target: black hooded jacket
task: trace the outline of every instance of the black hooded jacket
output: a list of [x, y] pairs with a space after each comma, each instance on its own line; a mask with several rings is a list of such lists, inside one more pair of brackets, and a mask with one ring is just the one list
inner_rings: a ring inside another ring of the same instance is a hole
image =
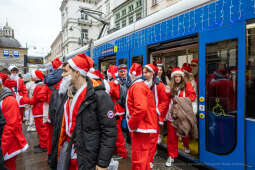
[[80, 106], [79, 111], [77, 116], [74, 143], [77, 153], [77, 155], [79, 170], [91, 170], [95, 169], [96, 165], [104, 168], [108, 167], [115, 147], [115, 143], [117, 134], [116, 122], [113, 111], [114, 105], [112, 101], [110, 96], [105, 92], [105, 87], [103, 83], [99, 86], [93, 88], [91, 80], [88, 78], [86, 78], [87, 82], [87, 90], [85, 99]]

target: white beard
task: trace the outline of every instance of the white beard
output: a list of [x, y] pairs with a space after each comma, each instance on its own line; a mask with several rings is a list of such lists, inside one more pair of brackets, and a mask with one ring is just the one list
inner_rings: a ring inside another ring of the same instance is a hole
[[152, 80], [148, 81], [146, 79], [144, 82], [150, 89], [152, 85]]
[[16, 80], [14, 81], [18, 80], [18, 75], [12, 74], [11, 73], [10, 78], [12, 80]]
[[72, 77], [70, 76], [72, 75], [67, 75], [69, 76], [66, 76], [63, 78], [59, 88], [59, 94], [65, 94], [70, 86]]

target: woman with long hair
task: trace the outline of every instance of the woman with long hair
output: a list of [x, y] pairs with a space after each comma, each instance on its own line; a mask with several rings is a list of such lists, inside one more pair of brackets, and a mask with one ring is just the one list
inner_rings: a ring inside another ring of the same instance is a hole
[[150, 163], [151, 169], [153, 166], [153, 161], [154, 157], [157, 147], [157, 142], [161, 140], [161, 138], [159, 134], [161, 130], [163, 127], [164, 118], [167, 112], [169, 104], [169, 99], [165, 91], [165, 85], [160, 81], [159, 80], [157, 76], [158, 70], [157, 66], [152, 64], [147, 64], [143, 69], [143, 74], [145, 79], [145, 83], [152, 91], [153, 92], [156, 106], [156, 110], [158, 117], [158, 122], [160, 126], [156, 134], [153, 135], [152, 144], [153, 142], [153, 148], [151, 148], [150, 157], [151, 159]]
[[[183, 97], [190, 98], [191, 102], [195, 101], [196, 97], [196, 93], [192, 86], [193, 85], [189, 82], [184, 80], [184, 72], [179, 68], [175, 68], [172, 70], [170, 83], [168, 84], [167, 91], [168, 92], [171, 99], [171, 101], [169, 106], [169, 110], [166, 116], [168, 131], [167, 143], [168, 155], [169, 156], [167, 160], [166, 165], [168, 167], [172, 166], [172, 164], [174, 161], [174, 159], [178, 157], [178, 137], [176, 134], [176, 129], [177, 128], [173, 127], [172, 123], [174, 120], [172, 119], [170, 111], [173, 104], [173, 98], [178, 97]], [[189, 138], [185, 139], [183, 136], [182, 140], [184, 144], [184, 146], [188, 147], [189, 143]]]

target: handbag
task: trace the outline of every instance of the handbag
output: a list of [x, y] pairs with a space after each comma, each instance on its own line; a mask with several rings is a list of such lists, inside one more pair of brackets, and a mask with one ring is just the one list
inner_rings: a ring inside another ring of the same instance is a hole
[[76, 126], [75, 128], [72, 135], [71, 140], [69, 142], [67, 141], [64, 142], [61, 148], [60, 153], [59, 159], [57, 165], [57, 170], [68, 170], [69, 168], [69, 166], [71, 155], [72, 144], [75, 136], [75, 132]]

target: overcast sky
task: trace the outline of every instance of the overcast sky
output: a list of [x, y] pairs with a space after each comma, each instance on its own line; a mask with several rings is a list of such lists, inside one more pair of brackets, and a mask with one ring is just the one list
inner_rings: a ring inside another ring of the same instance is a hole
[[15, 38], [25, 47], [27, 42], [29, 47], [36, 46], [37, 50], [30, 49], [30, 54], [36, 55], [36, 54], [40, 55], [44, 55], [49, 49], [51, 44], [54, 40], [61, 29], [61, 15], [59, 9], [62, 0], [0, 0], [0, 27], [4, 26], [7, 20], [9, 25], [14, 29], [15, 33]]

